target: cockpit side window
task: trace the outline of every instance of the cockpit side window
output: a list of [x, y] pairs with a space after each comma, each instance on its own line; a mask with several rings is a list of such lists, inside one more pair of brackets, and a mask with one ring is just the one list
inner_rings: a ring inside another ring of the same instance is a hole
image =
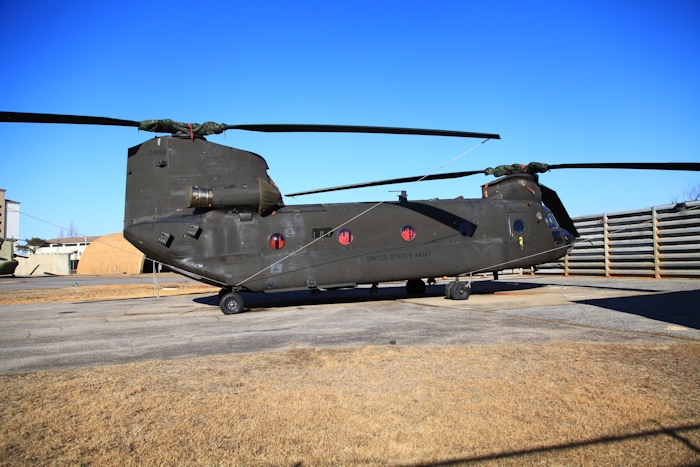
[[545, 217], [546, 221], [547, 224], [550, 229], [554, 229], [559, 228], [558, 222], [557, 222], [555, 217], [554, 216], [550, 211], [549, 213], [547, 213]]

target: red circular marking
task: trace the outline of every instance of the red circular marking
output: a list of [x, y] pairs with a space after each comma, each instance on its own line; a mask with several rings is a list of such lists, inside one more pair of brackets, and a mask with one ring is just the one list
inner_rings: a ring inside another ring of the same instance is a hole
[[343, 229], [338, 232], [338, 241], [343, 245], [348, 245], [353, 241], [354, 237], [354, 236], [350, 230], [346, 229]]
[[269, 236], [269, 244], [272, 249], [278, 250], [283, 248], [285, 243], [284, 237], [280, 234], [276, 233]]
[[401, 237], [406, 241], [411, 241], [416, 237], [416, 233], [415, 229], [411, 226], [407, 225], [402, 228], [401, 233]]

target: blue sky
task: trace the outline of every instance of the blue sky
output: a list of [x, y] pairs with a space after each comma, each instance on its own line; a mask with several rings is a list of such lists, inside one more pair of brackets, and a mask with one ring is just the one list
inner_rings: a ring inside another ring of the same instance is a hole
[[[697, 1], [477, 2], [162, 2], [0, 2], [0, 110], [102, 116], [134, 120], [165, 118], [188, 122], [253, 123], [318, 123], [418, 127], [500, 133], [502, 140], [485, 143], [442, 171], [477, 170], [507, 162], [700, 161], [700, 5]], [[2, 124], [0, 186], [9, 198], [20, 202], [22, 212], [67, 228], [72, 220], [83, 235], [102, 235], [122, 230], [127, 149], [152, 136], [131, 128], [22, 124]], [[271, 176], [284, 192], [430, 173], [473, 146], [476, 140], [419, 136], [322, 134], [268, 134], [231, 131], [208, 139], [258, 153], [267, 159]], [[700, 173], [581, 170], [543, 174], [541, 182], [557, 191], [572, 216], [664, 205], [700, 181]], [[480, 197], [480, 186], [493, 178], [479, 175], [464, 179], [420, 183], [407, 187], [409, 199]], [[407, 186], [397, 185], [286, 199], [287, 204], [386, 200]], [[59, 228], [22, 215], [20, 237], [57, 237]]]

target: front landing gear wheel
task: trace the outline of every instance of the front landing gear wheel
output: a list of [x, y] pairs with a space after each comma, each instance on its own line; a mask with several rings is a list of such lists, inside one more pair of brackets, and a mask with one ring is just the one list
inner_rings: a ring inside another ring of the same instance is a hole
[[218, 292], [218, 296], [219, 302], [220, 303], [223, 296], [227, 293], [233, 292], [232, 291], [231, 289], [223, 288]]
[[411, 295], [421, 295], [425, 292], [426, 286], [422, 280], [418, 279], [419, 280], [409, 280], [406, 285], [407, 292]]
[[458, 281], [451, 283], [451, 286], [449, 290], [450, 294], [450, 298], [457, 300], [465, 300], [469, 298], [471, 291], [471, 287], [470, 283]]
[[233, 314], [237, 314], [242, 312], [244, 307], [244, 302], [242, 297], [237, 293], [233, 292], [229, 292], [224, 294], [221, 298], [219, 305], [222, 312], [227, 315]]

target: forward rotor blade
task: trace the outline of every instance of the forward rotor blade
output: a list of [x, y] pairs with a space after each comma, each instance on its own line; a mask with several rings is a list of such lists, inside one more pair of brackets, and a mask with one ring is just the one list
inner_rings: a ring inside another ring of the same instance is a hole
[[285, 195], [290, 197], [344, 190], [417, 181], [449, 179], [481, 174], [493, 175], [498, 177], [516, 173], [525, 173], [532, 174], [543, 173], [555, 169], [597, 168], [606, 169], [634, 169], [657, 170], [700, 171], [700, 163], [681, 163], [677, 162], [659, 163], [591, 163], [569, 164], [557, 164], [551, 165], [533, 162], [527, 165], [520, 164], [504, 165], [479, 171], [457, 172], [424, 176], [407, 177], [362, 183], [341, 186], [294, 193]]
[[390, 134], [417, 135], [439, 136], [462, 137], [493, 139], [500, 139], [500, 135], [496, 134], [443, 130], [368, 126], [338, 125], [302, 124], [246, 124], [242, 125], [227, 125], [225, 129], [232, 129], [263, 132], [320, 132], [343, 133], [367, 133]]
[[103, 125], [114, 126], [139, 127], [139, 122], [135, 121], [117, 119], [102, 117], [80, 116], [56, 114], [26, 113], [15, 112], [0, 112], [0, 121], [5, 122], [28, 123], [49, 123], [72, 124]]
[[486, 172], [482, 171], [476, 171], [456, 172], [441, 174], [437, 174], [425, 176], [416, 176], [391, 179], [356, 184], [313, 190], [288, 194], [284, 195], [291, 197], [328, 192], [376, 186], [410, 182], [448, 179], [464, 177], [477, 174], [483, 174]]
[[631, 169], [654, 170], [696, 171], [700, 171], [700, 163], [680, 163], [676, 162], [658, 163], [649, 163], [643, 162], [637, 163], [632, 162], [628, 163], [590, 163], [568, 164], [560, 164], [548, 165], [548, 170], [559, 169], [594, 168], [607, 169]]

